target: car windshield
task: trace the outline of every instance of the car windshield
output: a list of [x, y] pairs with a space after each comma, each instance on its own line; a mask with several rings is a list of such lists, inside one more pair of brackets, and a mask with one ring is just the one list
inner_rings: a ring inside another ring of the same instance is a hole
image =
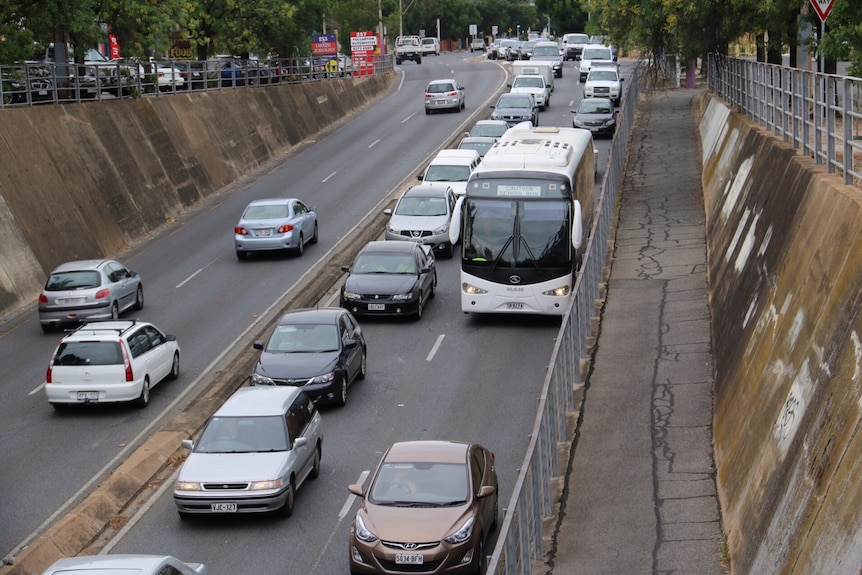
[[581, 101], [578, 112], [584, 114], [609, 114], [613, 111], [607, 102], [596, 102], [589, 98]]
[[505, 133], [508, 128], [506, 124], [476, 124], [470, 133], [471, 136], [500, 137]]
[[75, 290], [95, 288], [101, 285], [100, 272], [93, 270], [91, 271], [77, 271], [57, 273], [51, 275], [48, 280], [45, 287], [45, 291], [56, 291]]
[[603, 49], [591, 48], [589, 49], [585, 49], [582, 54], [582, 59], [585, 60], [599, 60], [597, 59], [611, 60], [612, 58], [611, 54], [609, 49], [601, 48]]
[[354, 273], [366, 274], [381, 273], [393, 273], [416, 274], [415, 261], [412, 254], [405, 254], [367, 253], [359, 255], [353, 268]]
[[429, 166], [422, 181], [431, 182], [464, 182], [468, 181], [470, 174], [470, 170], [469, 166], [433, 165]]
[[433, 84], [429, 85], [426, 91], [428, 93], [443, 93], [450, 92], [455, 90], [454, 86], [450, 83], [441, 83], [437, 84]]
[[529, 97], [520, 97], [516, 96], [508, 97], [502, 96], [498, 102], [497, 108], [532, 108], [532, 103]]
[[249, 206], [241, 219], [248, 220], [261, 220], [286, 218], [289, 214], [289, 207], [285, 204], [271, 204], [267, 205], [257, 205]]
[[547, 46], [540, 46], [533, 49], [533, 57], [546, 56], [559, 56], [559, 49], [555, 47]]
[[493, 146], [493, 142], [461, 142], [458, 149], [471, 149], [475, 150], [479, 153], [480, 157], [484, 157], [488, 150]]
[[597, 81], [617, 81], [617, 74], [612, 71], [597, 70], [599, 71], [591, 71], [589, 75], [588, 80]]
[[337, 351], [339, 346], [339, 335], [335, 324], [308, 324], [286, 325], [282, 324], [275, 327], [265, 347], [265, 352], [280, 353], [316, 353]]
[[399, 201], [394, 213], [398, 215], [411, 216], [445, 216], [447, 213], [447, 204], [445, 198], [431, 197], [404, 197]]
[[284, 418], [280, 416], [227, 417], [216, 416], [211, 419], [204, 430], [194, 449], [195, 453], [239, 453], [288, 451], [288, 443]]
[[436, 506], [456, 505], [468, 503], [470, 496], [467, 468], [465, 464], [439, 463], [426, 463], [383, 463], [369, 491], [369, 501], [378, 505], [409, 505]]
[[544, 88], [544, 83], [543, 78], [539, 77], [516, 77], [513, 82], [512, 87], [515, 88], [529, 87], [530, 88]]
[[86, 365], [90, 366], [101, 365], [118, 365], [124, 363], [120, 344], [116, 341], [74, 341], [62, 343], [58, 346], [53, 362], [57, 366], [77, 366]]

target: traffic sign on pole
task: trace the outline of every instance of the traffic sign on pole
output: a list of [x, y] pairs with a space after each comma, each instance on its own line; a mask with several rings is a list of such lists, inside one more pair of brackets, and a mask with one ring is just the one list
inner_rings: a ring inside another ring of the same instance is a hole
[[811, 4], [812, 4], [821, 21], [821, 22], [825, 22], [831, 10], [835, 0], [811, 0]]

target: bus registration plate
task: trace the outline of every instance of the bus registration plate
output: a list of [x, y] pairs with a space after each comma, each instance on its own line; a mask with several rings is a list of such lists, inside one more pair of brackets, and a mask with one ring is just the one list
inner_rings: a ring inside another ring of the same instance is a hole
[[507, 302], [506, 304], [506, 308], [512, 310], [520, 310], [524, 309], [524, 304], [520, 302]]
[[404, 564], [419, 565], [423, 564], [424, 560], [424, 556], [421, 554], [396, 554], [395, 559], [395, 564]]

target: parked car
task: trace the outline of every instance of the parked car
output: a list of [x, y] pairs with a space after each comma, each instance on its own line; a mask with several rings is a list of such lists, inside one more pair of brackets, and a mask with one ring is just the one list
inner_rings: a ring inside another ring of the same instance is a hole
[[39, 63], [26, 63], [19, 66], [10, 67], [4, 66], [0, 72], [0, 89], [2, 89], [2, 105], [44, 102], [52, 102], [56, 98], [53, 74], [50, 66]]
[[454, 110], [458, 112], [465, 108], [465, 88], [453, 78], [446, 79], [432, 80], [426, 88], [424, 96], [424, 105], [426, 114], [430, 114], [435, 111], [442, 110]]
[[79, 323], [87, 320], [116, 319], [124, 312], [130, 309], [141, 310], [144, 305], [144, 299], [142, 281], [138, 273], [116, 261], [107, 259], [92, 259], [67, 262], [56, 267], [49, 276], [38, 299], [38, 314], [42, 330], [47, 333], [60, 326]]
[[247, 76], [247, 71], [243, 63], [236, 59], [229, 57], [219, 56], [207, 60], [206, 65], [208, 79], [216, 81], [218, 86], [242, 86], [246, 84]]
[[179, 61], [172, 61], [172, 63], [179, 71], [184, 80], [184, 87], [193, 90], [203, 90], [206, 86], [206, 75], [203, 62], [189, 61]]
[[572, 110], [573, 115], [573, 127], [590, 130], [596, 136], [602, 135], [613, 136], [616, 128], [617, 113], [613, 103], [609, 98], [584, 98], [580, 102], [576, 110]]
[[207, 575], [207, 569], [205, 565], [200, 563], [188, 563], [171, 556], [123, 554], [115, 555], [96, 555], [65, 558], [55, 561], [42, 575], [102, 575], [123, 573], [137, 575]]
[[316, 244], [318, 240], [318, 224], [316, 210], [296, 198], [270, 198], [255, 200], [247, 205], [234, 229], [236, 255], [238, 259], [243, 260], [252, 252], [280, 251], [288, 250], [299, 256], [303, 255], [306, 244]]
[[430, 247], [414, 241], [373, 241], [366, 244], [358, 254], [351, 266], [343, 266], [342, 270], [349, 274], [341, 287], [340, 305], [357, 315], [412, 316], [419, 320], [428, 301], [434, 298], [437, 284], [436, 261]]
[[480, 51], [484, 52], [486, 48], [484, 38], [480, 37], [476, 37], [471, 40], [470, 49], [471, 53], [475, 51]]
[[440, 44], [439, 40], [435, 37], [423, 37], [420, 42], [421, 42], [422, 55], [440, 55]]
[[453, 254], [453, 248], [449, 238], [449, 226], [453, 213], [456, 200], [452, 187], [425, 184], [411, 187], [400, 197], [394, 209], [387, 208], [383, 212], [390, 217], [385, 232], [385, 240], [405, 240], [414, 241], [419, 239], [433, 250], [451, 258]]
[[486, 547], [498, 523], [498, 505], [499, 491], [494, 452], [478, 444], [450, 441], [420, 440], [393, 443], [385, 452], [367, 484], [367, 490], [357, 483], [347, 486], [350, 492], [360, 497], [360, 504], [350, 528], [349, 539], [349, 568], [351, 573], [359, 575], [425, 572], [445, 573], [451, 575], [469, 575], [484, 574], [487, 568]]
[[177, 380], [180, 372], [180, 348], [175, 337], [164, 332], [151, 323], [133, 320], [89, 322], [63, 337], [53, 354], [46, 373], [45, 392], [49, 403], [58, 410], [72, 405], [123, 402], [132, 402], [141, 408], [149, 405], [151, 388], [166, 379]]
[[284, 517], [292, 516], [294, 509], [296, 492], [307, 479], [319, 477], [324, 436], [320, 415], [315, 405], [300, 387], [261, 388], [244, 387], [237, 390], [210, 418], [197, 441], [183, 440], [181, 445], [191, 451], [178, 473], [173, 495], [180, 517], [185, 518], [203, 514], [239, 514], [272, 512]]
[[458, 149], [465, 149], [474, 150], [479, 154], [480, 159], [484, 157], [487, 152], [497, 140], [497, 138], [485, 136], [466, 136], [459, 142]]
[[491, 115], [491, 119], [505, 121], [509, 127], [511, 127], [521, 122], [527, 121], [531, 122], [533, 126], [538, 126], [539, 109], [532, 95], [528, 94], [518, 94], [507, 93], [500, 95], [495, 105], [490, 106], [494, 109]]
[[425, 169], [417, 178], [426, 185], [446, 188], [450, 186], [456, 195], [461, 196], [465, 194], [468, 179], [482, 159], [477, 152], [469, 150], [443, 149], [438, 152]]
[[622, 93], [622, 79], [616, 67], [600, 67], [596, 66], [591, 69], [584, 83], [584, 98], [602, 97], [611, 99], [616, 106], [620, 104]]
[[348, 389], [355, 381], [364, 379], [367, 372], [367, 349], [365, 339], [358, 322], [346, 309], [330, 308], [300, 309], [289, 311], [281, 317], [266, 341], [260, 340], [253, 341], [253, 347], [262, 351], [250, 375], [250, 386], [284, 386], [301, 387], [315, 403], [322, 401], [342, 406], [346, 405]]
[[498, 139], [508, 130], [509, 126], [507, 122], [503, 120], [477, 120], [474, 124], [470, 131], [464, 134], [468, 136], [482, 136], [491, 137]]
[[185, 78], [181, 69], [172, 62], [153, 62], [153, 74], [155, 78], [155, 83], [159, 91], [168, 92], [185, 89]]

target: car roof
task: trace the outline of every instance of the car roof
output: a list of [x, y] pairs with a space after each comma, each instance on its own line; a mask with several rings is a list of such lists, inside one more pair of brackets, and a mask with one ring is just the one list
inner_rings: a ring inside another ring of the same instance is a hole
[[297, 200], [297, 198], [262, 198], [264, 199], [259, 199], [249, 202], [248, 206], [255, 205], [280, 205], [289, 203]]
[[430, 164], [440, 165], [441, 164], [451, 165], [455, 164], [459, 165], [464, 164], [468, 164], [478, 159], [478, 153], [474, 150], [452, 149], [445, 149], [439, 151], [435, 157], [431, 160]]
[[237, 389], [213, 415], [220, 417], [262, 416], [281, 415], [303, 391], [300, 387], [288, 386], [248, 386]]
[[360, 253], [410, 253], [414, 251], [418, 243], [411, 241], [379, 240], [375, 240], [367, 243], [362, 249]]
[[56, 273], [72, 271], [91, 270], [97, 270], [103, 265], [112, 260], [102, 259], [90, 259], [88, 260], [79, 260], [68, 262], [61, 264], [54, 269], [51, 273]]
[[499, 139], [491, 136], [464, 136], [461, 141], [459, 145], [465, 143], [494, 143]]
[[431, 197], [446, 198], [448, 191], [452, 191], [451, 186], [439, 186], [428, 184], [420, 184], [408, 188], [402, 195], [402, 197]]
[[315, 324], [324, 321], [334, 322], [336, 317], [344, 313], [345, 309], [337, 307], [321, 307], [317, 308], [300, 308], [289, 311], [282, 315], [278, 322], [279, 325], [290, 324]]
[[467, 455], [470, 444], [465, 442], [430, 440], [417, 440], [393, 443], [383, 458], [388, 463], [395, 462], [466, 463]]
[[453, 78], [444, 78], [446, 79], [442, 79], [430, 80], [429, 85], [437, 84], [450, 83], [457, 83], [455, 79]]
[[60, 558], [47, 569], [48, 574], [70, 569], [78, 570], [83, 569], [124, 569], [136, 568], [148, 570], [156, 569], [168, 556], [147, 555], [139, 554], [118, 554], [116, 555], [103, 555]]
[[64, 337], [62, 341], [89, 340], [96, 338], [118, 340], [124, 333], [135, 326], [148, 325], [153, 325], [148, 322], [144, 322], [136, 320], [110, 320], [106, 321], [88, 321], [76, 329], [67, 333]]

